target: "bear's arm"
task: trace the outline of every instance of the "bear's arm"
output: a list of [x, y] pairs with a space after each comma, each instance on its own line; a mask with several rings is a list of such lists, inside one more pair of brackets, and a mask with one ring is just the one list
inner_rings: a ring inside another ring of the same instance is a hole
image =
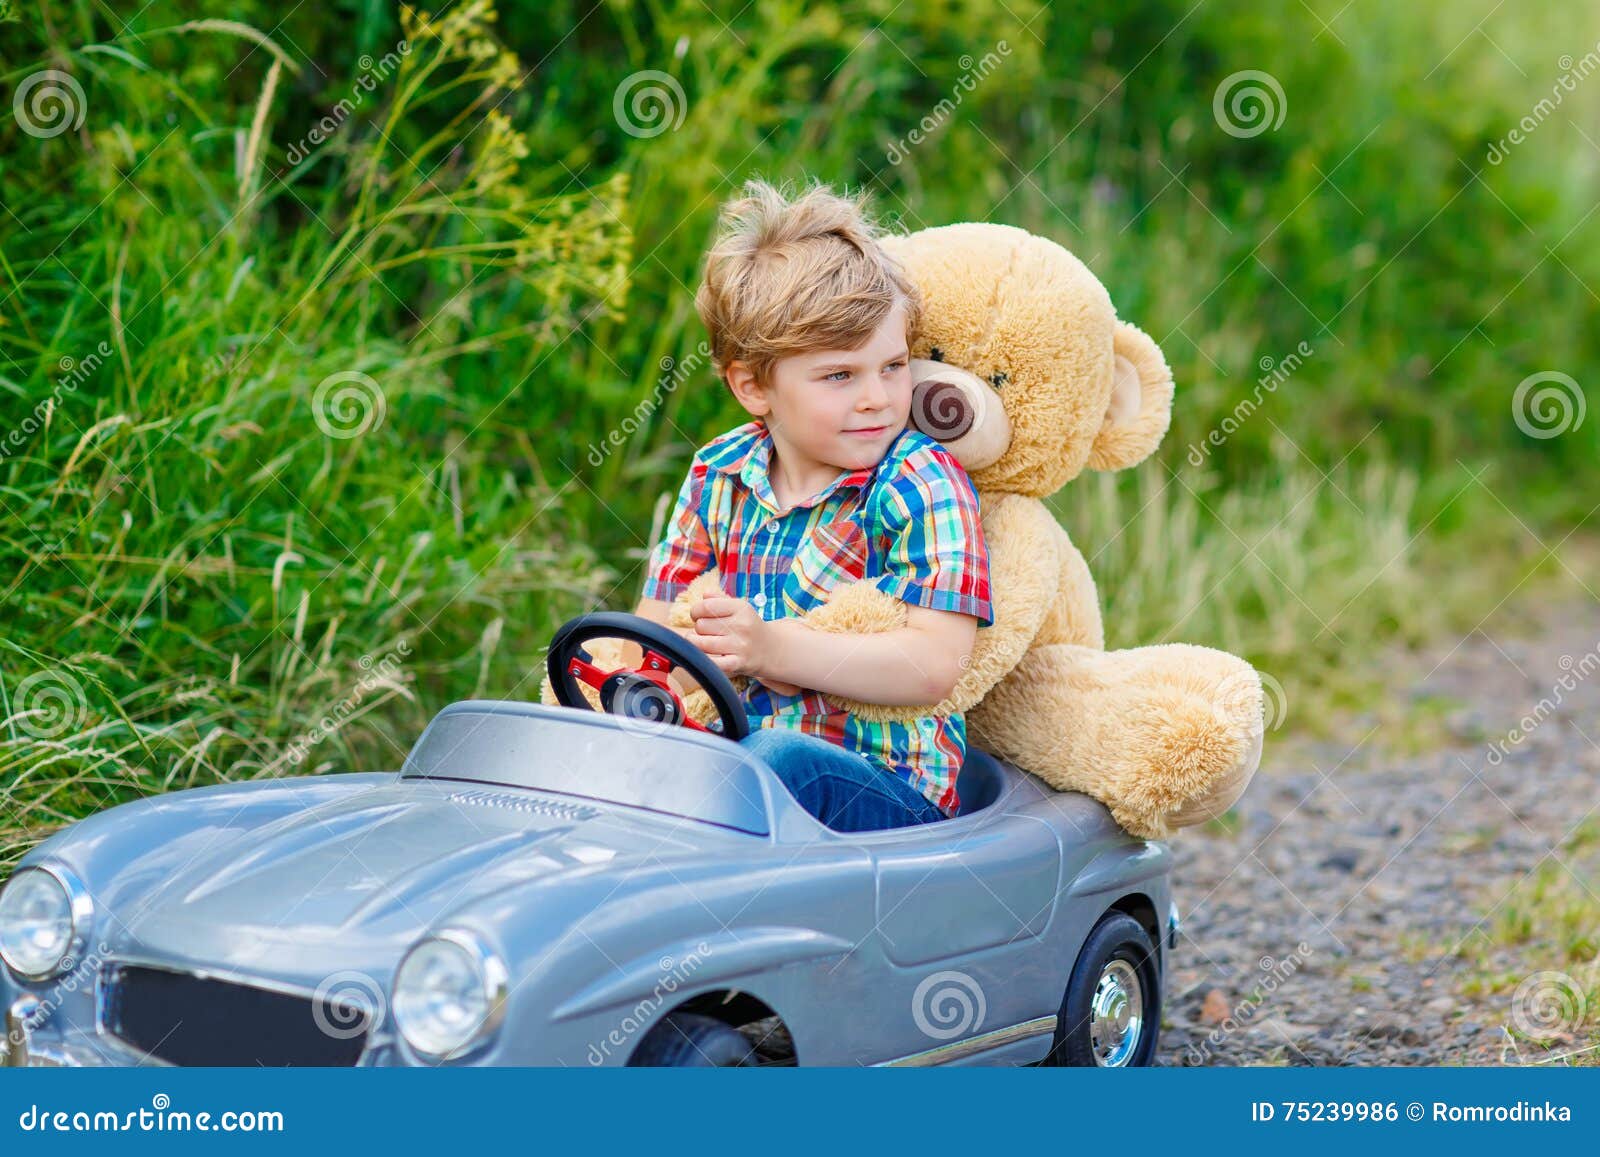
[[[936, 705], [903, 707], [886, 706], [827, 696], [829, 703], [874, 722], [905, 721], [929, 715], [945, 715], [968, 711], [1019, 663], [1031, 645], [1047, 613], [1055, 606], [1061, 568], [1059, 548], [1065, 536], [1046, 508], [1036, 500], [1008, 495], [985, 501], [983, 528], [988, 551], [993, 624], [978, 630], [970, 664], [950, 696]], [[807, 626], [832, 633], [859, 633], [895, 629], [906, 624], [905, 604], [863, 582], [836, 586], [825, 604], [804, 616]]]

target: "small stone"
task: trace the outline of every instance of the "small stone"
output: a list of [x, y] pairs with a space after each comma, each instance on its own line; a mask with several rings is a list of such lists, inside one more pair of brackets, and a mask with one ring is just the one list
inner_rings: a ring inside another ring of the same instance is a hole
[[1374, 1038], [1394, 1040], [1404, 1045], [1420, 1045], [1425, 1043], [1427, 1039], [1426, 1035], [1402, 1018], [1394, 1015], [1383, 1015], [1376, 1018], [1369, 1027], [1369, 1035]]
[[1203, 1024], [1217, 1024], [1227, 1019], [1231, 1013], [1230, 1005], [1221, 989], [1212, 987], [1204, 996], [1200, 1012], [1200, 1019]]
[[1359, 862], [1360, 857], [1358, 852], [1347, 849], [1338, 849], [1322, 860], [1318, 866], [1325, 869], [1331, 869], [1347, 874], [1353, 872]]
[[1292, 1022], [1275, 1015], [1268, 1015], [1260, 1019], [1253, 1027], [1252, 1031], [1260, 1031], [1291, 1040], [1297, 1040], [1316, 1035], [1322, 1026]]

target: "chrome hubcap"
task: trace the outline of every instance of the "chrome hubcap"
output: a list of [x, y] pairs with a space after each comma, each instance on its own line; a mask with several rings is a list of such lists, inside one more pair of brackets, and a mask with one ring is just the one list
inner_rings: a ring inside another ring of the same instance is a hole
[[1118, 959], [1107, 963], [1103, 969], [1092, 998], [1090, 1024], [1091, 1045], [1096, 1065], [1104, 1067], [1119, 1067], [1127, 1065], [1137, 1049], [1142, 1038], [1143, 1016], [1142, 988], [1136, 969], [1126, 961]]

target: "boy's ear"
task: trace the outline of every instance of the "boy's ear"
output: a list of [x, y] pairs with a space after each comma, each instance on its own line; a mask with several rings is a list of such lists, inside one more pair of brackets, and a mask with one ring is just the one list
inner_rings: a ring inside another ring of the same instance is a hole
[[1156, 342], [1132, 324], [1119, 321], [1113, 334], [1113, 386], [1103, 423], [1094, 441], [1087, 463], [1089, 468], [1102, 471], [1125, 469], [1142, 461], [1159, 446], [1170, 422], [1174, 386], [1171, 372]]
[[769, 412], [770, 406], [764, 390], [758, 382], [754, 373], [746, 363], [733, 359], [725, 368], [724, 379], [730, 390], [743, 407], [753, 416], [762, 417]]

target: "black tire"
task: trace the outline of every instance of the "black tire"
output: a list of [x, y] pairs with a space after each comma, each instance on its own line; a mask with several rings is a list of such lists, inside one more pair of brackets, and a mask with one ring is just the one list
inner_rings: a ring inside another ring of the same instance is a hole
[[[1076, 961], [1062, 1002], [1052, 1049], [1043, 1063], [1049, 1066], [1143, 1067], [1151, 1064], [1155, 1055], [1161, 1015], [1161, 991], [1158, 956], [1149, 935], [1139, 922], [1123, 912], [1109, 912], [1094, 926]], [[1098, 1021], [1096, 1012], [1097, 992], [1101, 994]]]
[[669, 1014], [647, 1034], [628, 1062], [629, 1067], [753, 1067], [756, 1063], [752, 1044], [743, 1034], [723, 1022], [704, 1015], [682, 1012]]

